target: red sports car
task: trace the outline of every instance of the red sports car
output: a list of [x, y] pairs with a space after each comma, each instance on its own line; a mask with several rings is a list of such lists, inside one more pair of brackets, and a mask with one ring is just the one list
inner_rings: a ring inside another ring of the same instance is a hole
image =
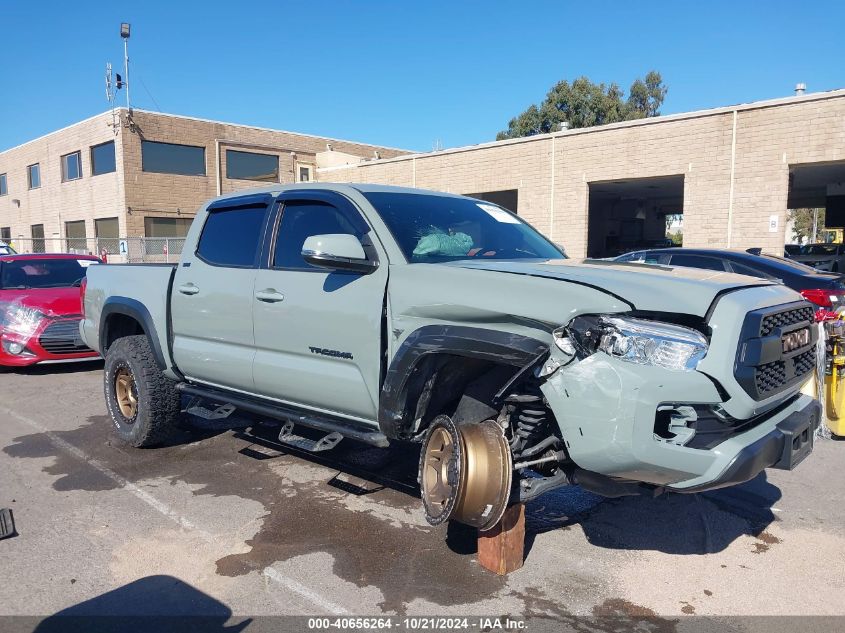
[[80, 288], [85, 276], [87, 267], [101, 261], [95, 256], [56, 254], [17, 254], [13, 255], [0, 255], [0, 366], [25, 366], [41, 363], [95, 358], [99, 355], [87, 347], [81, 339], [79, 331], [82, 310]]

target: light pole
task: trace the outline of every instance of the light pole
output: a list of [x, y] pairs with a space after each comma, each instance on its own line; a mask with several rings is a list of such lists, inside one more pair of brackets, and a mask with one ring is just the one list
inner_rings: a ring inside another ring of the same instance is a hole
[[130, 36], [130, 23], [121, 23], [120, 28], [120, 35], [124, 42], [124, 79], [126, 91], [126, 97], [127, 109], [131, 109], [129, 86], [129, 82], [128, 67], [129, 63], [128, 52], [128, 40]]

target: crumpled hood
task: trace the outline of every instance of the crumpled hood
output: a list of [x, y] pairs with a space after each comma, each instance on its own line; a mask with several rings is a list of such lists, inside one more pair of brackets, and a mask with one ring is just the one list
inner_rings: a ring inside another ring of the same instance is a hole
[[745, 287], [768, 286], [782, 286], [776, 282], [730, 273], [691, 268], [632, 263], [624, 263], [601, 260], [521, 260], [501, 261], [477, 259], [456, 261], [445, 264], [450, 266], [548, 278], [586, 285], [613, 294], [632, 305], [633, 309], [666, 312], [674, 312], [704, 316], [715, 298], [724, 291]]
[[0, 308], [4, 308], [6, 304], [15, 304], [36, 309], [47, 316], [56, 317], [75, 315], [80, 315], [82, 311], [80, 289], [76, 287], [69, 287], [65, 288], [52, 288], [17, 290], [0, 290]]

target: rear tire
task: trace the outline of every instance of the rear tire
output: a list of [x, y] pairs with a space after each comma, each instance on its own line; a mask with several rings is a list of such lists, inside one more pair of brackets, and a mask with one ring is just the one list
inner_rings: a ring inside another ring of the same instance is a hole
[[107, 407], [118, 437], [134, 447], [140, 448], [160, 445], [173, 435], [180, 412], [180, 396], [175, 382], [167, 378], [157, 364], [148, 339], [144, 334], [120, 338], [112, 344], [106, 355], [104, 369], [104, 390]]

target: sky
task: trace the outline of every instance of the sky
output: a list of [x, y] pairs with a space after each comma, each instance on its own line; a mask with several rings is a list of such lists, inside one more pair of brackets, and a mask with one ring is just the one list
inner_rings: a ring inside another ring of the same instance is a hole
[[[150, 0], [94, 2], [0, 0], [0, 151], [109, 109], [104, 87], [104, 65], [110, 60], [118, 73], [124, 57], [118, 24], [130, 21], [130, 88], [133, 107], [210, 119], [302, 132], [420, 151], [489, 141], [529, 104], [540, 102], [554, 82], [584, 75], [597, 82], [616, 82], [624, 89], [652, 69], [660, 72], [669, 90], [661, 112], [667, 114], [792, 95], [796, 82], [805, 82], [809, 93], [845, 87], [845, 50], [842, 46], [845, 2], [839, 0], [804, 2], [774, 0], [610, 2], [482, 1], [227, 1]], [[116, 97], [125, 106], [123, 90]]]

